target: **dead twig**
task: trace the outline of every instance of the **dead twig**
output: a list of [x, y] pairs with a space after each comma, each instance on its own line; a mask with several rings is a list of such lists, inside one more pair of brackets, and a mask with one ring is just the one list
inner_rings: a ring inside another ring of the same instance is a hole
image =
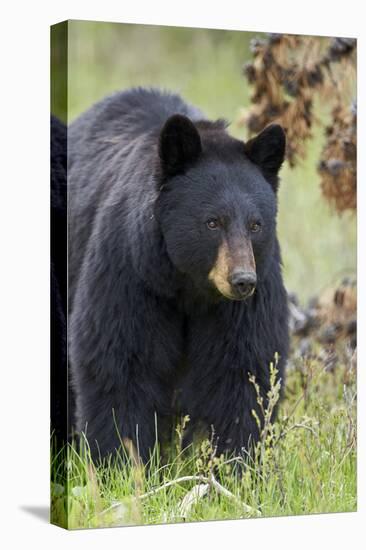
[[149, 497], [155, 494], [160, 491], [177, 484], [188, 481], [196, 481], [200, 482], [207, 483], [208, 479], [203, 476], [198, 476], [192, 475], [194, 476], [184, 476], [176, 479], [169, 482], [167, 482], [160, 486], [155, 488], [148, 492], [139, 496], [140, 499], [144, 499]]
[[318, 434], [316, 432], [311, 426], [301, 423], [295, 423], [286, 430], [285, 430], [280, 434], [280, 438], [285, 437], [288, 433], [294, 429], [299, 428], [301, 428], [309, 430], [314, 436], [318, 438]]
[[[136, 497], [136, 499], [141, 500], [145, 499], [169, 487], [188, 481], [196, 481], [200, 483], [194, 486], [184, 497], [180, 506], [180, 515], [186, 517], [192, 508], [199, 500], [207, 495], [211, 488], [215, 489], [220, 494], [234, 501], [239, 507], [243, 508], [245, 513], [256, 516], [261, 516], [261, 512], [258, 510], [244, 503], [232, 493], [220, 484], [211, 473], [209, 477], [201, 476], [184, 476], [171, 481], [167, 482], [160, 486], [155, 488], [148, 492]], [[99, 514], [101, 516], [119, 507], [122, 503], [116, 502]]]
[[181, 503], [179, 509], [179, 516], [186, 520], [192, 508], [196, 505], [198, 501], [207, 495], [210, 489], [210, 485], [208, 483], [196, 485], [186, 494]]
[[261, 516], [261, 512], [258, 510], [244, 503], [237, 497], [218, 482], [212, 474], [210, 481], [213, 488], [215, 488], [217, 492], [234, 501], [239, 506], [243, 508], [245, 512], [252, 515]]

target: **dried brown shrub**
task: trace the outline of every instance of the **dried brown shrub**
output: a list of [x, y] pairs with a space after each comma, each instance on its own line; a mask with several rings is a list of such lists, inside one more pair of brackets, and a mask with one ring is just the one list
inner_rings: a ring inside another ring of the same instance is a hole
[[339, 103], [334, 108], [332, 114], [333, 123], [326, 128], [327, 140], [322, 152], [321, 158], [318, 169], [321, 176], [321, 187], [324, 195], [335, 207], [338, 213], [348, 209], [352, 210], [356, 209], [357, 197], [357, 185], [356, 162], [357, 158], [356, 127], [357, 122], [355, 109], [348, 109]]
[[244, 65], [243, 71], [253, 90], [250, 109], [242, 113], [240, 122], [248, 127], [250, 134], [260, 132], [268, 123], [277, 122], [285, 128], [287, 135], [287, 159], [292, 168], [306, 156], [308, 140], [312, 137], [312, 128], [315, 123], [320, 124], [314, 112], [314, 102], [319, 97], [331, 110], [332, 122], [326, 128], [326, 141], [319, 166], [323, 195], [340, 211], [356, 208], [356, 111], [354, 106], [351, 112], [347, 107], [350, 84], [355, 77], [356, 55], [356, 40], [348, 38], [324, 38], [301, 36], [270, 34], [266, 39], [254, 39], [251, 44], [253, 61]]

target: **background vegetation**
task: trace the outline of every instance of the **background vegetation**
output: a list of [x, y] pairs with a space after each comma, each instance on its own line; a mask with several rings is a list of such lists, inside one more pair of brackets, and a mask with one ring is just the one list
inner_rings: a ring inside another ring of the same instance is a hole
[[[53, 521], [64, 523], [68, 511], [70, 527], [208, 519], [271, 515], [356, 510], [355, 419], [355, 372], [350, 353], [343, 353], [335, 369], [317, 355], [322, 351], [317, 346], [312, 361], [298, 354], [299, 342], [294, 340], [285, 399], [282, 406], [273, 449], [267, 448], [261, 463], [255, 463], [242, 479], [232, 474], [232, 463], [219, 465], [218, 479], [236, 498], [225, 496], [210, 487], [209, 498], [201, 498], [185, 518], [181, 511], [183, 497], [198, 483], [193, 480], [176, 484], [151, 496], [139, 498], [156, 487], [185, 475], [200, 475], [209, 468], [210, 452], [199, 446], [183, 456], [173, 451], [167, 466], [150, 470], [137, 481], [135, 470], [109, 467], [97, 472], [91, 470], [87, 458], [70, 451], [67, 473], [61, 465], [60, 456], [53, 456]], [[225, 117], [231, 122], [230, 133], [245, 140], [248, 132], [239, 123], [241, 109], [249, 106], [250, 90], [242, 73], [243, 64], [251, 59], [249, 44], [253, 33], [73, 21], [69, 23], [68, 76], [68, 123], [97, 101], [115, 91], [133, 86], [156, 86], [178, 92], [188, 101], [198, 106], [211, 118]], [[288, 290], [297, 294], [303, 303], [343, 276], [356, 273], [356, 216], [351, 213], [335, 214], [321, 196], [317, 164], [324, 140], [321, 130], [315, 130], [307, 158], [293, 169], [284, 166], [279, 199], [279, 233], [283, 257], [285, 282]], [[54, 113], [66, 121], [62, 107], [65, 89], [56, 81], [60, 103], [55, 102]], [[316, 107], [317, 115], [324, 120], [329, 117], [328, 104], [319, 102]], [[59, 51], [53, 51], [53, 63], [60, 63]], [[253, 511], [242, 506], [245, 502]]]

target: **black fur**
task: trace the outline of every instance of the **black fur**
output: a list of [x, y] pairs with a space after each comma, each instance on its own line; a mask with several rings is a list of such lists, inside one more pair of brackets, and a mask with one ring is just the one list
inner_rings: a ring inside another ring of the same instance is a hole
[[[70, 355], [77, 401], [77, 428], [86, 432], [94, 457], [105, 456], [120, 446], [121, 437], [134, 440], [142, 459], [147, 460], [156, 440], [155, 428], [157, 423], [159, 440], [167, 432], [176, 406], [180, 413], [190, 414], [190, 434], [199, 423], [214, 427], [219, 451], [240, 451], [259, 436], [252, 412], [257, 406], [255, 392], [247, 373], [254, 373], [264, 395], [269, 389], [269, 365], [277, 351], [280, 356], [279, 369], [282, 380], [288, 349], [287, 302], [281, 274], [279, 246], [276, 235], [276, 205], [277, 173], [284, 155], [278, 130], [267, 131], [246, 149], [244, 143], [229, 136], [222, 121], [211, 123], [195, 108], [188, 105], [178, 96], [152, 90], [134, 89], [107, 98], [91, 108], [69, 127], [69, 263]], [[245, 301], [233, 301], [223, 297], [208, 279], [224, 237], [233, 242], [252, 242], [258, 282], [254, 295]], [[205, 223], [212, 216], [220, 218], [221, 231], [210, 231]], [[261, 223], [261, 232], [251, 234], [248, 228], [253, 221]]]
[[277, 175], [283, 161], [285, 155], [286, 145], [286, 140], [284, 131], [281, 126], [275, 124], [271, 124], [264, 129], [258, 136], [248, 141], [245, 145], [246, 156], [261, 168], [263, 174], [272, 185], [275, 191], [277, 191], [278, 181]]
[[51, 233], [51, 430], [59, 447], [66, 441], [68, 429], [67, 398], [67, 358], [66, 335], [67, 287], [67, 181], [66, 177], [67, 165], [67, 129], [57, 118], [51, 116]]

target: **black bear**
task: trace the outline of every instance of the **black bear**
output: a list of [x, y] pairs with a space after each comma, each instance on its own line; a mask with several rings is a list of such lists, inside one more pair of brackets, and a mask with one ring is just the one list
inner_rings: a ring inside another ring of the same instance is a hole
[[94, 459], [102, 458], [120, 448], [121, 442], [132, 441], [142, 460], [147, 461], [156, 441], [163, 441], [175, 413], [189, 415], [190, 435], [202, 424], [214, 432], [218, 452], [244, 452], [258, 439], [259, 433], [253, 410], [259, 415], [256, 392], [248, 376], [254, 375], [264, 397], [269, 389], [269, 366], [277, 352], [279, 375], [283, 381], [288, 349], [287, 298], [282, 279], [280, 251], [276, 233], [278, 173], [285, 155], [285, 134], [280, 126], [272, 125], [246, 143], [228, 136], [224, 120], [212, 122], [178, 96], [160, 91], [138, 88], [115, 94], [95, 105], [69, 126], [69, 328], [70, 358], [76, 396], [77, 429], [86, 433]]

